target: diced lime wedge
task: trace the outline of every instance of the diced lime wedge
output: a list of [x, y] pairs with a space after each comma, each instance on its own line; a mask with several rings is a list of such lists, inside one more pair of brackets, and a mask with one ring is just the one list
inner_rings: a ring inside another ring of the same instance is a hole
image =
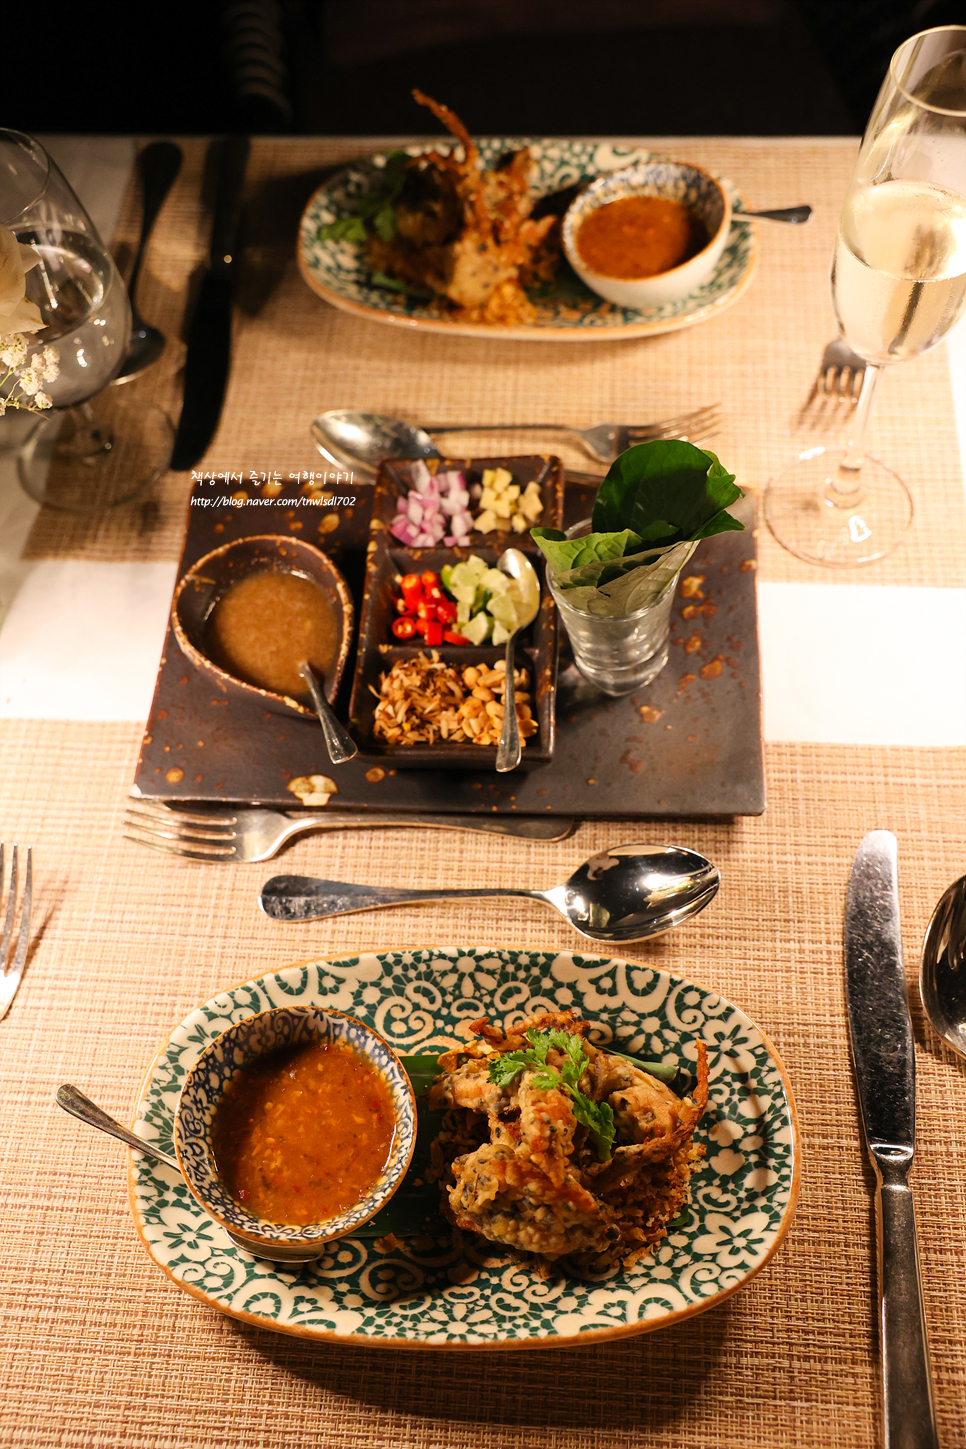
[[489, 636], [490, 628], [493, 621], [488, 617], [486, 613], [481, 611], [461, 627], [461, 634], [475, 645], [482, 645]]

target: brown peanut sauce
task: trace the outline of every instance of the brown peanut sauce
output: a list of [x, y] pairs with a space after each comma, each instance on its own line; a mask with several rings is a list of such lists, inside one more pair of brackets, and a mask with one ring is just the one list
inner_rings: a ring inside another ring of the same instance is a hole
[[708, 232], [702, 221], [683, 203], [666, 198], [649, 196], [629, 196], [596, 208], [584, 219], [577, 232], [576, 247], [586, 267], [601, 275], [630, 280], [657, 275], [680, 265], [701, 251], [709, 241]]
[[274, 1222], [301, 1225], [327, 1220], [362, 1200], [378, 1181], [392, 1147], [396, 1121], [390, 1090], [380, 1073], [364, 1055], [340, 1041], [325, 1041], [286, 1047], [242, 1068], [229, 1083], [212, 1122], [212, 1148], [218, 1174], [227, 1192], [253, 1214]]
[[290, 572], [265, 570], [240, 579], [219, 598], [207, 622], [206, 647], [213, 662], [238, 679], [274, 693], [299, 698], [308, 692], [297, 665], [304, 659], [323, 680], [337, 657], [341, 641], [337, 610], [333, 602], [313, 581]]

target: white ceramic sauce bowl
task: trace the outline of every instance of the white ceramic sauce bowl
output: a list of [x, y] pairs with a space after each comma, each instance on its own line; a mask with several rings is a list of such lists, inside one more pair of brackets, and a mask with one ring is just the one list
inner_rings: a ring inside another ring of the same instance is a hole
[[[609, 301], [623, 307], [646, 311], [683, 298], [706, 281], [719, 261], [729, 235], [732, 212], [730, 199], [721, 184], [709, 173], [693, 165], [669, 161], [646, 161], [599, 178], [575, 199], [565, 215], [562, 232], [563, 245], [568, 261], [586, 286]], [[709, 241], [701, 251], [678, 266], [652, 276], [635, 279], [611, 277], [592, 271], [580, 257], [576, 244], [577, 232], [587, 216], [598, 207], [632, 196], [653, 196], [681, 202], [694, 212], [708, 230]]]

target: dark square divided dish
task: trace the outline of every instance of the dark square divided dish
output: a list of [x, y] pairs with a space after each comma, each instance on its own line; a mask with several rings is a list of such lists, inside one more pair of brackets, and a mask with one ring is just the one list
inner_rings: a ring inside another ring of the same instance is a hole
[[[471, 535], [468, 547], [406, 548], [387, 531], [397, 511], [397, 499], [412, 487], [411, 464], [405, 460], [390, 460], [382, 465], [377, 478], [363, 592], [357, 660], [349, 709], [351, 730], [364, 754], [391, 759], [395, 766], [481, 770], [495, 768], [496, 747], [462, 743], [389, 745], [374, 735], [374, 714], [381, 677], [397, 660], [414, 658], [428, 647], [394, 643], [390, 625], [398, 615], [394, 603], [400, 576], [413, 572], [440, 572], [443, 566], [466, 560], [473, 553], [493, 566], [506, 547], [517, 547], [532, 556], [541, 582], [541, 606], [534, 623], [520, 634], [516, 648], [516, 667], [528, 670], [531, 707], [540, 727], [523, 745], [520, 769], [551, 762], [554, 750], [557, 655], [557, 613], [545, 581], [537, 547], [528, 533], [498, 532]], [[470, 483], [479, 482], [486, 467], [507, 467], [523, 490], [532, 479], [539, 483], [544, 501], [541, 526], [560, 528], [563, 515], [563, 469], [557, 458], [533, 457], [442, 461], [430, 470], [460, 469]], [[438, 651], [442, 660], [460, 670], [470, 664], [493, 664], [504, 657], [504, 647], [443, 645]]]

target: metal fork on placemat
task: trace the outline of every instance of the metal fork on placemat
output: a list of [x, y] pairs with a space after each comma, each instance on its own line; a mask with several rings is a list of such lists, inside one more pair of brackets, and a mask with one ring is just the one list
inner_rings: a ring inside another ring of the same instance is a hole
[[403, 827], [480, 831], [542, 841], [562, 840], [573, 832], [576, 822], [570, 818], [475, 815], [410, 815], [369, 812], [327, 812], [294, 818], [272, 809], [223, 806], [172, 808], [159, 802], [136, 800], [127, 809], [124, 838], [183, 858], [211, 862], [254, 862], [270, 859], [292, 837], [305, 831], [348, 828]]
[[[0, 1021], [6, 1015], [22, 979], [29, 939], [32, 880], [32, 850], [27, 848], [24, 888], [18, 918], [17, 903], [18, 869], [18, 848], [15, 844], [12, 848], [11, 873], [0, 941]], [[5, 846], [0, 842], [0, 900], [3, 886]], [[13, 955], [8, 967], [11, 950]]]
[[579, 439], [587, 451], [599, 462], [608, 464], [629, 447], [642, 442], [664, 439], [682, 439], [692, 442], [708, 439], [720, 430], [721, 416], [719, 405], [713, 404], [673, 418], [649, 424], [602, 423], [584, 430], [563, 424], [545, 423], [499, 425], [495, 424], [426, 425], [424, 430], [432, 436], [456, 432], [484, 433], [547, 432]]
[[857, 403], [867, 363], [849, 348], [843, 339], [837, 338], [826, 346], [811, 396], [826, 398], [835, 403], [844, 403], [850, 408]]

